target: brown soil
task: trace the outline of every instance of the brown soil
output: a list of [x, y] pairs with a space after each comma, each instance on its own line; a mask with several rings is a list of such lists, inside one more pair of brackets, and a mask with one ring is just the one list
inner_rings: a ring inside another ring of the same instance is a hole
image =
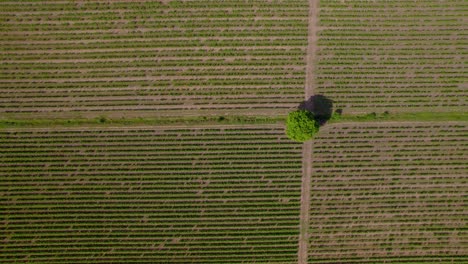
[[[312, 142], [310, 141], [303, 144], [303, 171], [301, 191], [300, 231], [298, 255], [298, 264], [306, 264], [308, 260], [309, 235], [308, 231], [309, 227], [309, 217], [311, 181], [312, 167]], [[307, 62], [306, 69], [305, 98], [307, 101], [314, 93], [314, 68], [315, 54], [317, 50], [317, 38], [318, 14], [318, 0], [309, 0], [308, 32]]]

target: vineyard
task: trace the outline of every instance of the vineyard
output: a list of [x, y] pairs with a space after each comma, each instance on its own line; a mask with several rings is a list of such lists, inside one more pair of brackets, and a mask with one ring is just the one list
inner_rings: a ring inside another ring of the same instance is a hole
[[466, 155], [468, 150], [468, 122], [410, 123], [398, 123], [340, 124], [331, 126], [314, 141], [310, 215], [310, 234], [309, 263], [466, 263], [466, 245], [468, 238], [466, 213], [468, 200], [466, 194], [468, 187]]
[[303, 97], [305, 77], [305, 52], [307, 45], [307, 18], [308, 2], [304, 0], [270, 1], [261, 0], [247, 1], [240, 0], [220, 1], [215, 0], [173, 1], [29, 1], [1, 1], [0, 9], [0, 114], [16, 118], [27, 118], [31, 116], [56, 117], [92, 117], [103, 115], [118, 117], [127, 116], [174, 116], [225, 113], [261, 114], [285, 114], [292, 108], [296, 107]]
[[95, 264], [125, 263], [272, 264], [397, 264], [468, 263], [468, 107], [467, 94], [468, 0], [165, 0], [0, 0], [0, 263]]
[[338, 0], [330, 1], [320, 1], [318, 47], [315, 78], [316, 92], [327, 96], [334, 100], [337, 109], [342, 109], [344, 113], [365, 113], [374, 112], [462, 111], [467, 109], [467, 62], [468, 25], [466, 21], [468, 2], [460, 0], [441, 1], [437, 0], [424, 0], [412, 1], [400, 0], [386, 1]]
[[230, 262], [269, 263], [297, 263], [297, 246], [301, 176], [301, 145], [287, 140], [281, 127], [274, 125], [266, 125], [261, 128], [253, 126], [215, 126], [202, 129], [192, 128], [147, 128], [57, 129], [2, 130], [0, 140], [2, 151], [0, 155], [0, 191], [2, 195], [2, 237], [3, 245], [0, 249], [0, 262], [71, 263], [188, 263], [226, 263]]

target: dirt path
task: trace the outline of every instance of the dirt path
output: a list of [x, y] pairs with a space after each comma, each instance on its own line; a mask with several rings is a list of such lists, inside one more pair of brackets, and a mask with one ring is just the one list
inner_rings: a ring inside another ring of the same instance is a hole
[[[311, 187], [312, 161], [312, 141], [304, 142], [302, 157], [303, 170], [301, 192], [300, 224], [299, 244], [298, 255], [298, 264], [307, 264], [308, 260], [308, 245], [309, 233], [308, 235], [309, 223], [310, 197]], [[306, 101], [314, 94], [314, 66], [315, 56], [317, 49], [317, 36], [318, 14], [318, 0], [309, 0], [308, 32], [307, 62], [306, 69], [305, 96]]]
[[315, 57], [317, 50], [317, 38], [318, 16], [318, 0], [309, 0], [309, 5], [308, 28], [308, 35], [307, 60], [306, 71], [305, 94], [305, 99], [307, 99], [314, 94], [314, 65]]
[[302, 156], [303, 172], [301, 190], [301, 197], [300, 220], [300, 232], [299, 239], [298, 262], [300, 264], [306, 264], [308, 257], [308, 240], [309, 218], [310, 196], [312, 165], [311, 155], [312, 151], [312, 141], [307, 141], [303, 146]]

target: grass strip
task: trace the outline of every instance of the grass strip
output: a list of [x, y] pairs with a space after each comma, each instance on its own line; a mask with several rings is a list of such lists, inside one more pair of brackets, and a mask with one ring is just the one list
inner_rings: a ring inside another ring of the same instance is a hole
[[399, 121], [403, 122], [408, 121], [427, 122], [444, 121], [468, 121], [468, 112], [425, 112], [403, 113], [391, 113], [387, 112], [381, 113], [377, 113], [373, 112], [368, 114], [358, 115], [341, 115], [334, 113], [328, 123], [353, 122], [370, 122], [393, 121]]
[[[14, 119], [0, 118], [0, 128], [43, 127], [68, 127], [91, 126], [101, 127], [112, 126], [153, 126], [176, 125], [195, 125], [234, 124], [266, 124], [285, 123], [286, 116], [275, 116], [271, 117], [257, 116], [228, 116], [211, 116], [189, 117], [168, 117], [146, 118], [125, 118], [113, 119], [103, 116], [91, 119], [82, 118], [66, 119]], [[350, 115], [348, 114], [342, 115], [334, 113], [327, 123], [356, 122], [378, 122], [393, 121], [408, 122], [412, 121], [423, 122], [450, 121], [468, 121], [468, 112], [425, 112], [403, 113], [391, 113], [387, 112], [381, 113], [376, 113], [372, 113], [359, 115]]]
[[145, 126], [152, 125], [156, 126], [163, 125], [202, 125], [225, 124], [266, 124], [283, 123], [286, 117], [282, 116], [269, 117], [257, 116], [212, 116], [190, 117], [181, 117], [175, 118], [171, 117], [149, 118], [125, 118], [113, 119], [103, 116], [91, 119], [80, 118], [70, 119], [4, 119], [0, 118], [0, 128], [41, 127], [68, 127], [91, 126], [103, 127], [110, 126]]

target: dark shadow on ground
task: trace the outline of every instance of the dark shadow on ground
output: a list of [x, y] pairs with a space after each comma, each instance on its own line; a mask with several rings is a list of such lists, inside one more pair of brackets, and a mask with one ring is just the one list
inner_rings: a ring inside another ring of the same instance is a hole
[[318, 123], [321, 127], [322, 126], [332, 117], [333, 111], [333, 101], [330, 99], [324, 96], [319, 94], [320, 95], [316, 95], [312, 96], [307, 100], [301, 103], [298, 108], [301, 110], [307, 110], [313, 113], [315, 117], [315, 119]]

